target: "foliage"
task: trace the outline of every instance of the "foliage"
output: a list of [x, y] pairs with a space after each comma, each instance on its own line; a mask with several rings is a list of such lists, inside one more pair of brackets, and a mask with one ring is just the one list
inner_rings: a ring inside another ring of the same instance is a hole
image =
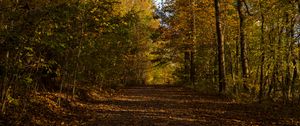
[[[299, 28], [299, 2], [294, 0], [285, 1], [277, 0], [266, 1], [258, 0], [226, 0], [220, 2], [221, 18], [220, 18], [223, 37], [222, 39], [225, 43], [225, 57], [227, 85], [227, 94], [232, 94], [236, 97], [242, 97], [246, 96], [247, 99], [262, 101], [268, 99], [287, 102], [291, 101], [294, 102], [300, 99], [298, 95], [299, 89], [299, 59], [298, 54]], [[217, 92], [218, 78], [218, 53], [217, 49], [214, 10], [214, 2], [209, 0], [192, 0], [188, 1], [180, 0], [166, 0], [163, 4], [161, 9], [157, 11], [162, 20], [162, 29], [164, 29], [162, 33], [161, 39], [165, 40], [169, 40], [170, 49], [176, 48], [172, 53], [176, 54], [175, 58], [169, 61], [177, 63], [182, 67], [176, 70], [176, 74], [184, 83], [192, 81], [186, 78], [189, 76], [195, 76], [196, 81], [195, 83], [197, 88], [201, 87], [201, 90], [207, 90]], [[186, 60], [184, 53], [193, 48], [193, 45], [195, 50], [194, 61]], [[195, 63], [195, 68], [196, 74], [192, 75], [186, 70], [191, 68], [190, 63]], [[192, 41], [191, 36], [196, 37], [192, 47], [190, 43]], [[245, 60], [248, 65], [242, 65]], [[244, 39], [240, 39], [243, 35]], [[247, 70], [246, 74], [243, 70]], [[239, 5], [241, 14], [239, 12]]]
[[[4, 103], [2, 108], [6, 108], [4, 104], [12, 98], [20, 99], [25, 98], [33, 92], [43, 90], [64, 92], [75, 97], [78, 86], [83, 84], [103, 88], [117, 88], [121, 86], [129, 85], [144, 84], [146, 77], [145, 73], [148, 61], [145, 55], [149, 49], [150, 38], [153, 31], [158, 27], [159, 23], [153, 16], [153, 12], [151, 9], [153, 5], [152, 1], [131, 1], [132, 5], [128, 6], [128, 4], [120, 0], [87, 0], [83, 1], [71, 0], [64, 0], [58, 1], [49, 0], [43, 1], [33, 0], [29, 1], [17, 0], [4, 0], [0, 2], [0, 59], [0, 69], [1, 97], [0, 101]], [[2, 109], [3, 114], [6, 109]]]

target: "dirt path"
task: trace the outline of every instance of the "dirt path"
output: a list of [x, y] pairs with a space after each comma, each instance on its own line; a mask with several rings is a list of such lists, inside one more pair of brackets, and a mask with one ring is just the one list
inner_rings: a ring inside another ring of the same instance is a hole
[[260, 107], [257, 105], [241, 104], [237, 104], [228, 100], [221, 99], [216, 96], [207, 96], [197, 95], [196, 93], [186, 89], [177, 87], [135, 87], [121, 90], [119, 94], [106, 100], [100, 101], [95, 101], [92, 107], [94, 112], [98, 114], [96, 121], [87, 124], [90, 125], [132, 125], [155, 126], [162, 126], [169, 125], [173, 126], [214, 125], [274, 125], [295, 124], [299, 124], [299, 113], [292, 110], [281, 113], [282, 108], [270, 107], [271, 108], [264, 107]]
[[[72, 101], [68, 101], [64, 95], [55, 93], [45, 93], [35, 94], [39, 97], [34, 100], [30, 100], [30, 111], [22, 118], [18, 120], [19, 124], [26, 122], [24, 125], [66, 125], [111, 126], [194, 126], [205, 125], [214, 126], [225, 125], [229, 126], [238, 125], [246, 126], [251, 125], [300, 125], [300, 109], [296, 107], [277, 105], [242, 104], [239, 104], [226, 99], [222, 99], [218, 96], [208, 95], [201, 95], [188, 89], [177, 87], [148, 86], [146, 87], [135, 87], [123, 89], [112, 95], [103, 95], [103, 93], [95, 92], [79, 91], [78, 97]], [[59, 106], [56, 99], [61, 98], [61, 103]], [[14, 117], [5, 121], [11, 121], [16, 120]]]

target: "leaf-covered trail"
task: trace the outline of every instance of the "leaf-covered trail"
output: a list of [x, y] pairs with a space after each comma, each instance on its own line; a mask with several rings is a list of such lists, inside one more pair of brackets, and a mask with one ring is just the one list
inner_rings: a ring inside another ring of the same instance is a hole
[[[200, 95], [190, 90], [178, 87], [150, 87], [138, 87], [123, 89], [118, 94], [111, 98], [103, 101], [98, 101], [93, 105], [96, 105], [96, 111], [104, 118], [99, 118], [91, 125], [141, 125], [152, 126], [179, 125], [183, 126], [198, 125], [272, 125], [293, 124], [297, 124], [299, 121], [299, 116], [295, 117], [295, 116], [300, 114], [292, 110], [285, 113], [280, 112], [280, 108], [272, 107], [268, 108], [258, 106], [260, 105], [239, 104], [223, 99], [218, 98], [218, 96], [214, 96]], [[269, 110], [270, 108], [275, 110]]]
[[[88, 90], [78, 90], [78, 94], [76, 98], [72, 99], [63, 94], [47, 92], [35, 94], [33, 98], [28, 101], [27, 113], [20, 118], [8, 117], [2, 121], [14, 125], [74, 125], [109, 126], [176, 126], [221, 125], [226, 125], [230, 126], [235, 125], [300, 125], [300, 109], [296, 107], [278, 105], [240, 104], [227, 99], [223, 99], [216, 95], [209, 95], [199, 94], [188, 89], [180, 87], [154, 86], [145, 86], [143, 87], [134, 87], [122, 89], [112, 95], [106, 95], [100, 92]], [[56, 100], [61, 99], [60, 106]], [[0, 124], [1, 126], [1, 117]]]

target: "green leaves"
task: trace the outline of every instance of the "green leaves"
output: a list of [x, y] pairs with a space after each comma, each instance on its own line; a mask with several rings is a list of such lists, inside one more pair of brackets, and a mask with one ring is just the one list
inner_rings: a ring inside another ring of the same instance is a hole
[[[25, 2], [27, 10], [22, 8], [21, 4], [14, 1], [9, 2], [4, 7], [12, 7], [5, 12], [0, 13], [0, 48], [0, 58], [5, 60], [0, 60], [0, 65], [10, 69], [7, 75], [7, 80], [15, 81], [8, 84], [14, 84], [22, 90], [25, 84], [26, 88], [23, 89], [33, 90], [33, 84], [36, 84], [34, 89], [45, 88], [52, 88], [60, 84], [69, 83], [75, 84], [89, 81], [91, 85], [100, 85], [121, 84], [129, 83], [129, 78], [141, 79], [139, 82], [143, 79], [147, 65], [145, 65], [147, 60], [146, 51], [148, 51], [148, 43], [151, 42], [150, 37], [155, 25], [151, 9], [145, 9], [153, 6], [150, 1], [138, 1], [139, 4], [135, 4], [126, 10], [120, 9], [120, 6], [127, 7], [121, 0], [107, 0], [95, 1], [91, 0], [81, 1], [73, 0], [51, 1], [45, 1], [43, 2], [34, 0]], [[63, 83], [58, 82], [59, 78], [65, 78]], [[9, 57], [4, 56], [9, 51]]]

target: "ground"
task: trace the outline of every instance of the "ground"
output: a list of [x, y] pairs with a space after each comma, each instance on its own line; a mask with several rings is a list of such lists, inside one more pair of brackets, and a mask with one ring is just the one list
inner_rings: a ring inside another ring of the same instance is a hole
[[[134, 87], [122, 89], [110, 95], [100, 95], [95, 92], [88, 92], [90, 93], [81, 92], [80, 97], [75, 100], [62, 100], [66, 97], [57, 94], [45, 93], [38, 94], [40, 98], [45, 100], [42, 103], [40, 102], [31, 101], [32, 111], [27, 118], [21, 118], [18, 124], [25, 122], [29, 122], [23, 124], [34, 125], [87, 125], [100, 126], [121, 125], [154, 126], [192, 126], [207, 125], [211, 126], [226, 125], [230, 126], [235, 125], [300, 125], [299, 109], [296, 107], [282, 107], [278, 105], [243, 104], [234, 102], [233, 100], [215, 95], [200, 94], [189, 89], [181, 87], [153, 86], [145, 86], [141, 87]], [[57, 98], [61, 99], [60, 107], [57, 104]]]

